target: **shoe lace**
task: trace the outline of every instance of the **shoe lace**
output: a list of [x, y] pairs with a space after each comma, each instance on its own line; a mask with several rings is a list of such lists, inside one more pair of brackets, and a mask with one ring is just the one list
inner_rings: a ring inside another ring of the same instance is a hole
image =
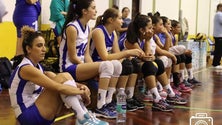
[[97, 119], [95, 113], [94, 113], [90, 111], [89, 110], [89, 115], [91, 119], [93, 122], [97, 122], [101, 120]]

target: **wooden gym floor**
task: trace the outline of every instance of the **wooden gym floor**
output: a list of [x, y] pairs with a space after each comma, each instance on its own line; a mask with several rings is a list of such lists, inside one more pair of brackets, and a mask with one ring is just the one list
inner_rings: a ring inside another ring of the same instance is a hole
[[[151, 103], [146, 103], [147, 105], [144, 110], [138, 110], [134, 112], [127, 112], [127, 123], [124, 125], [190, 125], [190, 120], [192, 121], [191, 125], [195, 125], [195, 123], [201, 123], [198, 125], [218, 125], [222, 124], [222, 117], [221, 119], [222, 113], [222, 70], [217, 70], [210, 68], [201, 69], [200, 71], [195, 72], [195, 76], [198, 80], [202, 81], [202, 86], [198, 86], [193, 89], [191, 93], [182, 95], [189, 100], [189, 103], [185, 105], [175, 105], [175, 108], [173, 112], [160, 112], [151, 110]], [[0, 94], [0, 125], [18, 125], [15, 118], [14, 113], [10, 106], [10, 102], [8, 92], [7, 90], [3, 90]], [[64, 113], [59, 117], [58, 117], [53, 125], [75, 125], [75, 119], [72, 113], [64, 108]], [[206, 117], [202, 116], [196, 117], [196, 113], [206, 113], [207, 115]], [[110, 125], [115, 125], [115, 120], [109, 120], [103, 119], [110, 123]], [[204, 124], [205, 121], [208, 124]]]

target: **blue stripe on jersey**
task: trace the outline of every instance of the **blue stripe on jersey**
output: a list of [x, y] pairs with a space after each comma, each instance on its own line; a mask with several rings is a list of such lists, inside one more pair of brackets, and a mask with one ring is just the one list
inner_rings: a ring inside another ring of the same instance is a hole
[[33, 92], [33, 94], [40, 94], [41, 90], [42, 92], [42, 88], [41, 85], [38, 89]]
[[[95, 27], [101, 29], [103, 32], [105, 39], [105, 41], [106, 49], [108, 53], [111, 53], [114, 39], [114, 33], [112, 32], [111, 36], [108, 34], [104, 26], [102, 25], [98, 25], [100, 26]], [[96, 49], [94, 49], [92, 55], [93, 62], [94, 61], [101, 61], [101, 58], [100, 58]]]
[[62, 62], [62, 71], [65, 71], [66, 67], [65, 68], [66, 62], [66, 57], [67, 59], [66, 54], [68, 50], [67, 45], [67, 40], [66, 38], [65, 44], [63, 49]]
[[[79, 22], [79, 18], [77, 21], [79, 25], [80, 26], [83, 33], [85, 33], [86, 29], [86, 26], [84, 29], [80, 21]], [[77, 29], [77, 28], [76, 27], [76, 29]]]
[[118, 41], [119, 47], [121, 51], [124, 49], [125, 49], [124, 44], [124, 43], [126, 39], [126, 33], [127, 32], [123, 33], [120, 37]]
[[28, 81], [26, 81], [22, 79], [21, 80], [19, 83], [18, 88], [16, 93], [17, 97], [17, 103], [23, 112], [26, 108], [26, 106], [24, 104], [23, 100], [22, 96], [23, 98], [22, 94], [25, 86], [27, 82]]

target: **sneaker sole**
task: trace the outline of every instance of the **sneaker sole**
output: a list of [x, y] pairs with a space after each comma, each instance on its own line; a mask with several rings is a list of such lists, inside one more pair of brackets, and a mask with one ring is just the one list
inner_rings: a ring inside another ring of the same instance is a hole
[[104, 114], [95, 113], [96, 116], [99, 117], [110, 119], [115, 119], [116, 117], [117, 116], [112, 116], [114, 117], [103, 115]]
[[181, 102], [169, 101], [167, 100], [166, 99], [167, 103], [173, 104], [177, 104], [182, 105], [187, 104], [187, 102]]
[[157, 111], [170, 112], [174, 110], [172, 109], [165, 110], [157, 107], [156, 107], [152, 107], [152, 111]]
[[138, 108], [128, 110], [127, 108], [127, 111], [132, 112], [137, 110], [139, 108], [137, 107]]

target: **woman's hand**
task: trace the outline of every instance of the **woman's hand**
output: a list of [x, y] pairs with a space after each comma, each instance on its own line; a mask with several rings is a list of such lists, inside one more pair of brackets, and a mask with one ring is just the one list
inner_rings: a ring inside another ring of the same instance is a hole
[[188, 49], [187, 49], [184, 54], [190, 56], [192, 55], [192, 51]]
[[138, 49], [133, 49], [129, 50], [125, 50], [128, 51], [128, 56], [133, 56], [140, 57], [144, 55], [144, 52], [142, 50]]
[[84, 91], [84, 92], [81, 96], [85, 105], [87, 106], [88, 105], [91, 103], [91, 98], [90, 97], [91, 93], [89, 89], [86, 85], [79, 84], [78, 87], [80, 90]]
[[177, 63], [177, 59], [175, 55], [173, 55], [171, 59], [172, 59], [174, 65], [175, 64]]
[[155, 60], [155, 56], [152, 54], [147, 54], [143, 56], [142, 59], [144, 61], [151, 61]]

